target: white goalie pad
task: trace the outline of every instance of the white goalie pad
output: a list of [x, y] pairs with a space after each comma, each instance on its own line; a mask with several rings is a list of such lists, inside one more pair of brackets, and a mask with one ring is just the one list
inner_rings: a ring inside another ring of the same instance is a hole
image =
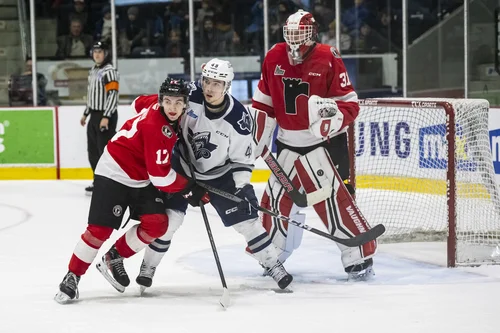
[[252, 133], [256, 147], [255, 146], [254, 152], [255, 160], [261, 155], [264, 148], [266, 146], [270, 147], [274, 131], [276, 127], [276, 120], [268, 116], [266, 112], [256, 109], [248, 105], [247, 109], [249, 113], [252, 118]]
[[326, 149], [322, 147], [319, 147], [305, 155], [301, 156], [294, 162], [301, 185], [308, 193], [317, 191], [324, 188], [328, 189], [330, 192], [324, 199], [331, 197], [332, 193], [332, 184], [334, 184], [335, 178], [334, 166]]
[[322, 98], [316, 95], [312, 95], [308, 100], [309, 120], [310, 125], [309, 128], [311, 132], [315, 137], [322, 138], [327, 138], [333, 133], [339, 131], [342, 127], [344, 116], [333, 99], [327, 98]]

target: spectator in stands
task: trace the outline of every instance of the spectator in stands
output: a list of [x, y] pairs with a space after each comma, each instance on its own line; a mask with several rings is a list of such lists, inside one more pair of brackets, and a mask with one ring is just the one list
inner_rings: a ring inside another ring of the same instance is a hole
[[127, 9], [127, 16], [124, 23], [120, 33], [120, 45], [122, 49], [122, 55], [129, 55], [135, 47], [142, 46], [147, 46], [146, 33], [145, 21], [139, 18], [139, 7], [133, 6]]
[[196, 16], [196, 22], [195, 31], [200, 31], [198, 32], [203, 33], [203, 28], [206, 16], [207, 17], [213, 17], [215, 13], [215, 9], [213, 5], [212, 0], [202, 0], [200, 9], [198, 9]]
[[195, 48], [196, 46], [195, 55], [198, 56], [215, 56], [218, 52], [218, 42], [215, 30], [215, 25], [212, 16], [206, 16], [203, 22], [203, 26], [198, 33], [195, 40]]
[[82, 26], [82, 31], [86, 34], [93, 34], [94, 27], [90, 17], [89, 12], [84, 0], [73, 0], [71, 7], [68, 9], [67, 5], [65, 6], [61, 6], [60, 8], [58, 20], [58, 36], [67, 35], [71, 32], [67, 29], [70, 27], [70, 23], [73, 19], [77, 19], [81, 22]]
[[350, 31], [358, 31], [363, 24], [369, 19], [370, 15], [370, 11], [366, 4], [364, 0], [354, 0], [354, 6], [348, 9], [342, 13], [342, 22], [346, 27]]
[[357, 32], [354, 37], [354, 50], [358, 53], [383, 53], [388, 51], [386, 47], [387, 43], [384, 43], [380, 36], [375, 32], [365, 22], [360, 28]]
[[278, 9], [277, 13], [274, 13], [270, 27], [270, 43], [275, 44], [275, 43], [284, 42], [283, 33], [282, 27], [284, 26], [287, 19], [290, 15], [296, 12], [296, 5], [292, 2], [288, 0], [281, 0], [278, 5]]
[[333, 10], [325, 6], [326, 5], [322, 2], [319, 1], [314, 5], [312, 13], [314, 17], [318, 24], [319, 32], [324, 32], [328, 31], [329, 27], [329, 23], [333, 21], [335, 18], [335, 14]]
[[[24, 72], [20, 75], [12, 75], [10, 79], [9, 89], [17, 90], [9, 92], [9, 96], [15, 95], [19, 97], [16, 101], [23, 101], [30, 106], [33, 102], [32, 87], [32, 62], [31, 58], [28, 58], [25, 63], [25, 68]], [[47, 81], [44, 75], [40, 73], [37, 73], [37, 101], [39, 106], [43, 106], [47, 105], [46, 87]]]
[[111, 45], [112, 37], [112, 23], [111, 10], [110, 6], [107, 5], [102, 8], [101, 15], [102, 13], [102, 18], [97, 22], [95, 31], [94, 40], [99, 41], [105, 42], [107, 45]]
[[250, 53], [254, 54], [256, 53], [260, 53], [263, 43], [263, 18], [263, 1], [257, 1], [253, 6], [251, 11], [252, 15], [252, 23], [245, 29], [246, 37], [246, 44], [249, 48]]
[[184, 46], [182, 42], [181, 41], [181, 33], [180, 29], [173, 29], [169, 31], [169, 36], [167, 44], [167, 57], [183, 57], [183, 50]]
[[56, 57], [60, 58], [79, 57], [88, 57], [93, 41], [92, 36], [82, 33], [82, 22], [78, 19], [75, 18], [71, 20], [70, 27], [70, 34], [68, 35], [58, 37], [57, 41], [58, 47], [56, 53]]
[[[321, 33], [321, 43], [333, 46], [336, 46], [336, 21], [334, 20], [328, 25], [329, 29], [326, 33]], [[340, 51], [344, 53], [348, 53], [351, 48], [352, 40], [350, 35], [346, 33], [346, 29], [341, 23], [340, 44]]]

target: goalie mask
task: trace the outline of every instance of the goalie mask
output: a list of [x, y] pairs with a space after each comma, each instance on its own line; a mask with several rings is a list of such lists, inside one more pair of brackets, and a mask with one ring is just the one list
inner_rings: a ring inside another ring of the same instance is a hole
[[297, 12], [289, 16], [283, 28], [283, 35], [287, 45], [287, 51], [289, 59], [291, 65], [296, 65], [301, 63], [308, 57], [315, 45], [316, 39], [317, 41], [318, 27], [313, 15], [308, 12], [299, 9]]

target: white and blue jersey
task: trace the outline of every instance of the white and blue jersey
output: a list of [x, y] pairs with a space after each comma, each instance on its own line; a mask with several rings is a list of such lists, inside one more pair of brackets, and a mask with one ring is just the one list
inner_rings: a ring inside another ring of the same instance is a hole
[[[250, 182], [251, 175], [255, 158], [253, 154], [254, 144], [252, 134], [252, 124], [250, 115], [245, 107], [237, 100], [229, 94], [224, 95], [226, 105], [223, 111], [215, 113], [208, 110], [205, 105], [202, 90], [199, 84], [194, 82], [190, 84], [192, 89], [189, 99], [189, 108], [181, 121], [182, 135], [185, 143], [189, 144], [191, 149], [187, 152], [184, 145], [177, 145], [176, 153], [180, 154], [180, 160], [182, 168], [186, 174], [190, 175], [188, 160], [192, 162], [197, 180], [210, 180], [219, 178], [228, 173], [232, 173], [236, 189], [242, 187]], [[186, 153], [190, 154], [189, 159], [186, 158]]]

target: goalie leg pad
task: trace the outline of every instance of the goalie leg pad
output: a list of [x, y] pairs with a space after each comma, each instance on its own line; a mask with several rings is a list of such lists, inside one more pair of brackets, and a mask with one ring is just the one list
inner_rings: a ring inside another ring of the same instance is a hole
[[[371, 227], [367, 222], [352, 198], [335, 167], [326, 149], [322, 147], [320, 147], [294, 161], [295, 165], [301, 183], [307, 193], [315, 191], [326, 186], [331, 186], [333, 189], [332, 197], [324, 201], [314, 205], [314, 208], [329, 232], [335, 236], [345, 238], [350, 238], [366, 231]], [[357, 248], [348, 248], [339, 244], [339, 248], [342, 252], [342, 261], [345, 267], [362, 262], [375, 254], [377, 245], [375, 240]]]
[[169, 223], [167, 231], [164, 235], [154, 240], [145, 250], [144, 258], [144, 262], [148, 265], [153, 267], [157, 267], [161, 261], [166, 252], [169, 250], [174, 233], [178, 230], [184, 219], [185, 213], [181, 211], [171, 209], [167, 209], [166, 211], [169, 218]]

